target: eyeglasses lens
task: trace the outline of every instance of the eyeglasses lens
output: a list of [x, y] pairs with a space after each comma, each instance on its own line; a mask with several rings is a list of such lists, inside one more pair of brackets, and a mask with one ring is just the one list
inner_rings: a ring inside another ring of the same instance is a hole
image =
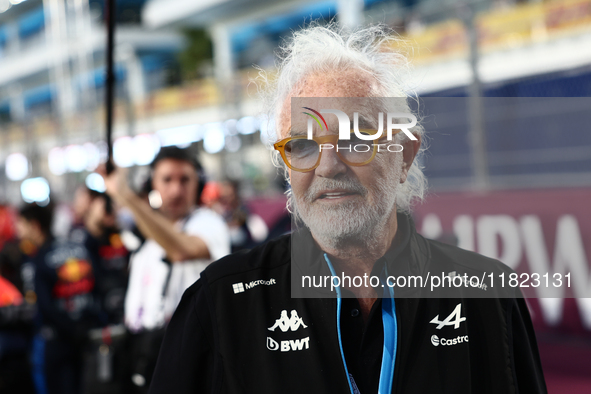
[[317, 142], [313, 140], [303, 139], [295, 139], [286, 143], [285, 148], [285, 156], [290, 166], [296, 169], [305, 170], [312, 168], [317, 162], [320, 152], [320, 148]]

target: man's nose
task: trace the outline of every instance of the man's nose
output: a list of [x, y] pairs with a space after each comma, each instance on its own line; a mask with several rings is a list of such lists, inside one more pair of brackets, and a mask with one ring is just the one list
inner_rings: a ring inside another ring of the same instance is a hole
[[170, 191], [172, 195], [176, 197], [177, 196], [183, 194], [185, 191], [181, 182], [172, 182], [171, 184]]
[[322, 148], [321, 155], [321, 159], [319, 165], [315, 170], [315, 175], [322, 177], [329, 178], [333, 178], [340, 174], [346, 173], [348, 168], [346, 164], [341, 160], [336, 151], [337, 147], [335, 145], [333, 148], [327, 149]]

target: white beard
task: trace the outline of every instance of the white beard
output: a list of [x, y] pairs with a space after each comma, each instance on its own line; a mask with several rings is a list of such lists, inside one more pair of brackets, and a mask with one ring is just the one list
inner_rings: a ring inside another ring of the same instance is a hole
[[[303, 196], [291, 195], [294, 217], [302, 221], [310, 230], [317, 242], [326, 247], [337, 248], [362, 244], [370, 249], [381, 240], [380, 235], [383, 231], [392, 213], [395, 209], [396, 195], [401, 175], [402, 155], [398, 155], [397, 159], [389, 165], [384, 178], [376, 180], [372, 189], [365, 188], [356, 178], [346, 177], [335, 179], [317, 178]], [[349, 201], [329, 207], [325, 207], [314, 203], [314, 196], [321, 191], [327, 189], [343, 189], [353, 191], [360, 194], [366, 201]], [[373, 203], [369, 204], [367, 200], [368, 195], [373, 195]], [[376, 157], [373, 161], [380, 161], [381, 157]]]

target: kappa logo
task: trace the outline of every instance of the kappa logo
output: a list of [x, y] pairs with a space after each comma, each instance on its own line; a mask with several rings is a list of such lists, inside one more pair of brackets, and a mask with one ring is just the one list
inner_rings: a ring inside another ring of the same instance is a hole
[[257, 286], [262, 285], [268, 286], [277, 284], [276, 283], [276, 279], [272, 278], [268, 280], [258, 280], [252, 281], [248, 283], [239, 282], [232, 285], [233, 290], [235, 294], [240, 293], [253, 288]]
[[299, 329], [300, 327], [307, 328], [307, 326], [304, 322], [302, 318], [298, 316], [297, 310], [291, 310], [291, 317], [288, 317], [288, 310], [283, 310], [279, 319], [278, 318], [273, 326], [268, 328], [269, 331], [274, 331], [278, 326], [282, 332], [287, 332], [288, 330], [295, 331]]
[[[274, 325], [268, 328], [269, 331], [274, 331], [278, 327], [282, 332], [293, 331], [297, 331], [301, 327], [305, 329], [308, 327], [303, 320], [298, 314], [296, 310], [291, 310], [291, 316], [288, 316], [288, 311], [284, 309], [281, 313], [280, 318], [275, 321]], [[268, 350], [275, 351], [279, 350], [282, 352], [297, 351], [309, 349], [309, 337], [298, 339], [277, 341], [270, 337], [267, 337], [267, 346]]]
[[437, 324], [436, 329], [440, 330], [445, 326], [454, 326], [454, 329], [459, 329], [460, 323], [466, 321], [466, 317], [461, 317], [461, 303], [458, 304], [449, 316], [444, 319], [446, 320], [440, 321], [438, 315], [429, 322], [433, 324]]

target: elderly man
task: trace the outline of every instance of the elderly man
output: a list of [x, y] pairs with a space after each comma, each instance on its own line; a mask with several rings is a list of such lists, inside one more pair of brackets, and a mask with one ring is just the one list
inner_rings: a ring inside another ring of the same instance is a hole
[[[525, 302], [518, 296], [501, 297], [485, 286], [454, 291], [429, 293], [418, 286], [404, 291], [394, 287], [389, 277], [426, 277], [431, 272], [446, 273], [449, 279], [457, 275], [509, 271], [502, 264], [470, 252], [425, 239], [418, 235], [408, 214], [412, 198], [421, 198], [425, 181], [414, 159], [420, 149], [422, 129], [414, 124], [405, 100], [388, 98], [403, 96], [398, 72], [405, 67], [404, 58], [392, 48], [394, 38], [382, 27], [371, 27], [349, 34], [333, 28], [313, 26], [296, 33], [286, 48], [271, 104], [278, 136], [275, 146], [284, 162], [291, 186], [290, 204], [299, 227], [293, 234], [270, 242], [247, 253], [235, 254], [209, 266], [195, 285], [188, 289], [167, 330], [150, 393], [414, 393], [501, 393], [546, 391], [533, 330]], [[399, 115], [386, 115], [391, 110]]]

